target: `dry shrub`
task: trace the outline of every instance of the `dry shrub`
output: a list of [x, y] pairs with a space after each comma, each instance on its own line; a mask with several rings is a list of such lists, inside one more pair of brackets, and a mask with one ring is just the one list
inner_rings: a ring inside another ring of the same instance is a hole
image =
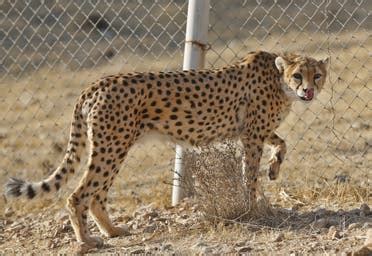
[[187, 176], [183, 177], [186, 193], [194, 196], [202, 212], [210, 219], [216, 219], [240, 221], [247, 220], [266, 213], [269, 208], [262, 194], [258, 196], [262, 199], [258, 202], [249, 202], [249, 191], [243, 182], [241, 149], [235, 142], [231, 141], [225, 141], [227, 142], [201, 147], [200, 152], [194, 151], [187, 151], [184, 156], [184, 166]]

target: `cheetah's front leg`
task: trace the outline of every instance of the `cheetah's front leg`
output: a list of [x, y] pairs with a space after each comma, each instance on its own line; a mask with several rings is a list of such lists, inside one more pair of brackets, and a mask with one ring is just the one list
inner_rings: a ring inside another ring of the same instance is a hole
[[269, 161], [270, 167], [269, 165], [268, 175], [271, 181], [272, 180], [276, 180], [279, 175], [280, 166], [283, 160], [286, 153], [286, 145], [284, 140], [280, 138], [277, 134], [273, 133], [267, 138], [266, 142], [267, 142], [271, 148], [271, 157]]

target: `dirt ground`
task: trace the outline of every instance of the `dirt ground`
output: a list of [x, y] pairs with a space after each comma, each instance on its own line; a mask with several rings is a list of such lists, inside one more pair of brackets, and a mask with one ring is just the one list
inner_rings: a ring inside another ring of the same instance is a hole
[[[265, 172], [267, 159], [267, 151], [262, 162], [262, 190], [271, 205], [261, 216], [244, 222], [205, 218], [196, 200], [188, 199], [176, 207], [170, 207], [174, 145], [150, 141], [133, 147], [111, 191], [109, 208], [115, 223], [127, 224], [131, 235], [126, 237], [107, 239], [103, 248], [91, 251], [92, 254], [190, 254], [244, 253], [258, 255], [339, 255], [345, 254], [372, 255], [372, 227], [372, 174], [371, 87], [370, 76], [371, 64], [368, 60], [371, 44], [368, 33], [361, 32], [350, 39], [349, 34], [340, 34], [330, 40], [331, 68], [329, 86], [310, 107], [295, 103], [290, 115], [279, 129], [279, 133], [285, 138], [288, 145], [288, 155], [282, 167], [280, 179], [273, 182], [267, 181]], [[113, 64], [73, 73], [58, 67], [52, 70], [42, 69], [16, 81], [10, 80], [1, 85], [0, 162], [0, 186], [2, 187], [8, 177], [21, 177], [25, 179], [38, 180], [50, 174], [62, 159], [67, 140], [71, 113], [75, 100], [88, 83], [98, 78], [97, 74], [105, 74], [123, 71], [121, 61]], [[69, 254], [73, 253], [74, 239], [73, 232], [64, 207], [65, 199], [75, 186], [82, 169], [72, 182], [54, 198], [35, 203], [15, 202], [4, 197], [0, 197], [0, 255], [23, 254]], [[287, 37], [268, 39], [262, 49], [273, 49], [278, 41], [294, 51], [302, 51], [301, 45], [306, 45], [306, 50], [316, 49], [318, 42], [303, 42], [298, 37], [294, 44], [290, 32]], [[224, 64], [212, 51], [207, 55], [208, 62], [218, 66]], [[234, 58], [234, 52], [225, 51], [222, 56], [225, 60]], [[176, 60], [165, 60], [170, 67], [176, 66]], [[135, 67], [140, 70], [146, 69], [145, 63]], [[98, 235], [98, 229], [90, 222], [92, 230]], [[314, 57], [323, 57], [325, 53], [321, 52]]]
[[[195, 254], [246, 253], [258, 255], [340, 255], [344, 253], [352, 255], [370, 255], [372, 249], [370, 244], [372, 237], [367, 238], [367, 232], [372, 229], [371, 212], [365, 204], [360, 208], [331, 210], [314, 206], [301, 210], [278, 208], [274, 211], [275, 219], [269, 216], [258, 220], [245, 223], [238, 223], [217, 221], [213, 223], [206, 221], [192, 202], [184, 202], [175, 208], [167, 207], [157, 207], [152, 204], [142, 206], [130, 213], [121, 207], [117, 208], [112, 207], [111, 213], [116, 223], [126, 223], [132, 235], [126, 237], [107, 239], [104, 247], [90, 252], [92, 254], [130, 253], [135, 254], [169, 254], [184, 255]], [[71, 254], [74, 247], [74, 239], [72, 230], [65, 211], [54, 209], [49, 209], [27, 214], [17, 218], [13, 212], [7, 212], [7, 217], [1, 219], [2, 239], [0, 250], [1, 254], [26, 254], [30, 253], [43, 254]], [[91, 227], [95, 235], [99, 234], [97, 228], [91, 223]]]

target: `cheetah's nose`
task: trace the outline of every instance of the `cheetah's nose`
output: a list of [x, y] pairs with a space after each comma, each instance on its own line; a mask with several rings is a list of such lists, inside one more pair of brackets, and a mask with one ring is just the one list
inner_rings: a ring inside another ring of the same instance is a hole
[[314, 88], [309, 88], [311, 89], [304, 89], [305, 95], [306, 100], [312, 100], [314, 96]]

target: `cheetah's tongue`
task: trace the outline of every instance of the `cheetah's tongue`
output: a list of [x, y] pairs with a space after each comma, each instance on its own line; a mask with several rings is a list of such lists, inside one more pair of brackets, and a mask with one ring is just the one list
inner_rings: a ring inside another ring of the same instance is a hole
[[310, 89], [308, 89], [305, 94], [305, 98], [308, 100], [312, 100], [314, 96], [314, 89], [312, 88]]

